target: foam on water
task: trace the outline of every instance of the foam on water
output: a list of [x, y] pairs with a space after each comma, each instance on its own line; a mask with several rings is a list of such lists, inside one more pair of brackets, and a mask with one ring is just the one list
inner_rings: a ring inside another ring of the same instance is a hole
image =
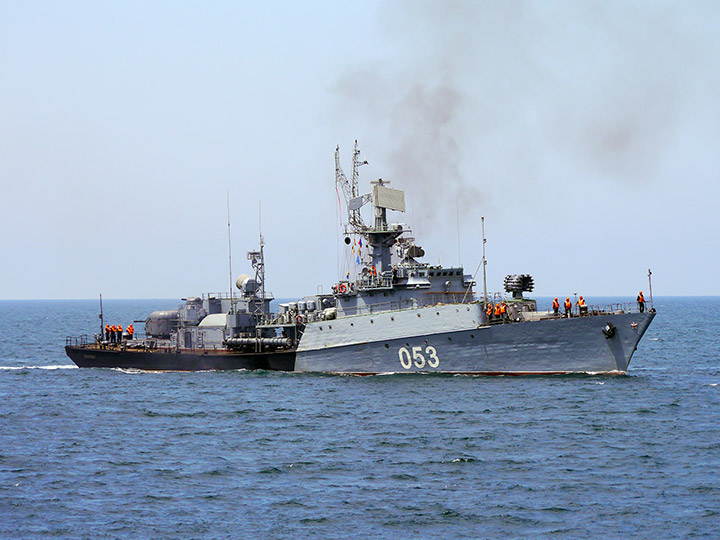
[[30, 365], [8, 366], [0, 366], [0, 370], [28, 370], [32, 369], [49, 370], [74, 369], [78, 369], [76, 365], [72, 364], [70, 365]]

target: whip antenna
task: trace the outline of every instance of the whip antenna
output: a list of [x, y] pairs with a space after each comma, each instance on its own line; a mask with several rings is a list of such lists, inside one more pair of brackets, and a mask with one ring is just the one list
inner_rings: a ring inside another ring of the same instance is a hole
[[228, 234], [228, 248], [229, 270], [229, 285], [230, 307], [230, 312], [233, 312], [233, 277], [231, 255], [231, 232], [230, 211], [230, 207], [229, 190], [227, 193], [227, 214], [228, 222], [227, 220]]

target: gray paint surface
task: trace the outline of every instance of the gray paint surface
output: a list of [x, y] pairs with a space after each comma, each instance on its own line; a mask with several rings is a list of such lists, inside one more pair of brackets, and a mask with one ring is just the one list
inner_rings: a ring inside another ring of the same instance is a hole
[[[337, 328], [319, 330], [320, 323], [307, 326], [306, 333], [311, 339], [301, 341], [296, 360], [295, 371], [308, 371], [364, 374], [379, 373], [424, 372], [499, 374], [564, 373], [625, 373], [638, 343], [654, 317], [654, 313], [630, 313], [554, 319], [471, 327], [471, 318], [453, 317], [458, 321], [457, 329], [449, 329], [442, 316], [456, 306], [443, 306], [446, 310], [434, 321], [432, 317], [438, 310], [431, 308], [395, 313], [391, 322], [387, 313], [370, 323], [370, 316], [352, 317], [353, 329], [357, 329], [353, 338], [346, 325], [337, 327], [338, 340], [318, 336], [323, 332], [328, 335]], [[601, 330], [609, 321], [615, 328], [615, 335], [608, 339]], [[418, 321], [415, 332], [404, 332], [413, 316]], [[373, 331], [366, 329], [372, 324]]]

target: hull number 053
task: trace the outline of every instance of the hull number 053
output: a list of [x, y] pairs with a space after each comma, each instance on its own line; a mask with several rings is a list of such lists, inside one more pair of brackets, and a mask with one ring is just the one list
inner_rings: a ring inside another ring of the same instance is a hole
[[423, 369], [426, 365], [432, 368], [438, 368], [440, 360], [439, 360], [436, 349], [432, 346], [428, 346], [424, 349], [420, 346], [413, 346], [409, 351], [406, 347], [401, 347], [398, 352], [399, 359], [401, 364], [404, 369], [410, 369], [414, 366], [419, 369]]

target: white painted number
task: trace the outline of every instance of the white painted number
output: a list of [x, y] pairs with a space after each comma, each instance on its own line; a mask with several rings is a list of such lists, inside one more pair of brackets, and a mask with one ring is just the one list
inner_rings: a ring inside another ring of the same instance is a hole
[[422, 369], [425, 365], [426, 362], [424, 357], [421, 353], [423, 347], [417, 346], [412, 348], [412, 354], [415, 361], [414, 363], [417, 368]]
[[426, 353], [430, 356], [430, 360], [428, 360], [428, 364], [430, 367], [437, 368], [439, 365], [439, 359], [437, 355], [437, 352], [435, 348], [429, 345], [426, 349]]
[[438, 368], [440, 361], [436, 349], [432, 346], [427, 346], [424, 351], [425, 354], [429, 356], [428, 361], [423, 354], [422, 346], [415, 346], [411, 348], [412, 354], [406, 347], [401, 347], [398, 352], [399, 359], [401, 364], [404, 369], [410, 369], [414, 366], [419, 369], [423, 368], [427, 365], [433, 368]]
[[412, 368], [412, 362], [410, 356], [410, 354], [408, 350], [404, 348], [399, 348], [399, 356], [400, 362], [403, 368], [408, 369]]

